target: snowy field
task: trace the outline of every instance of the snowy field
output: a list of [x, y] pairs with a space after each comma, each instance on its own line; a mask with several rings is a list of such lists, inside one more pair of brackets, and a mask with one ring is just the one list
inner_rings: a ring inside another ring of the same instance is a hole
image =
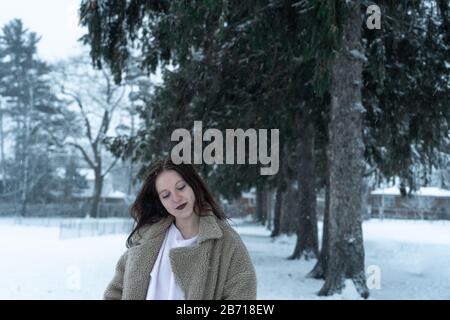
[[[0, 219], [0, 299], [101, 299], [104, 289], [112, 277], [117, 259], [125, 249], [126, 234], [121, 234], [61, 239], [57, 222], [45, 222], [44, 226], [17, 224], [11, 219]], [[427, 221], [369, 220], [363, 224], [366, 253], [366, 266], [372, 287], [370, 299], [450, 299], [450, 221]], [[295, 244], [295, 237], [282, 236], [273, 241], [269, 236], [270, 232], [263, 227], [236, 220], [235, 226], [248, 248], [256, 268], [258, 280], [258, 299], [324, 299], [316, 295], [324, 281], [304, 277], [314, 266], [315, 261], [291, 260], [286, 259], [293, 251]], [[341, 294], [330, 299], [354, 299], [358, 297], [351, 285]]]

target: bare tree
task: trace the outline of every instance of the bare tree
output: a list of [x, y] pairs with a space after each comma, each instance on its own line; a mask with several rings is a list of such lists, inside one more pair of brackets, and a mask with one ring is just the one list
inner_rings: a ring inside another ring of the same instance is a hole
[[3, 116], [4, 112], [3, 105], [2, 97], [0, 95], [0, 155], [1, 159], [0, 166], [0, 177], [2, 178], [3, 190], [4, 192], [5, 188], [6, 174], [6, 170], [5, 165], [6, 167], [5, 158], [5, 153], [4, 149], [5, 143], [5, 130], [3, 124]]
[[[2, 192], [2, 199], [15, 199], [20, 205], [19, 213], [24, 217], [27, 213], [27, 203], [46, 202], [51, 196], [51, 187], [43, 188], [39, 185], [48, 185], [52, 178], [47, 152], [49, 145], [46, 132], [53, 130], [52, 124], [58, 112], [59, 102], [53, 92], [48, 77], [52, 68], [36, 56], [36, 47], [40, 40], [36, 33], [28, 31], [19, 19], [14, 19], [2, 28], [0, 36], [0, 94], [4, 99], [1, 106], [1, 137], [2, 175], [8, 178], [8, 190]], [[11, 145], [14, 150], [14, 156], [6, 166], [5, 144]], [[9, 130], [10, 138], [5, 142], [5, 130]]]
[[84, 141], [74, 141], [73, 139], [65, 142], [79, 151], [89, 168], [93, 170], [95, 177], [94, 187], [92, 198], [91, 208], [88, 215], [92, 217], [98, 217], [99, 205], [105, 178], [111, 170], [116, 164], [119, 159], [117, 156], [109, 165], [104, 165], [105, 159], [105, 146], [103, 142], [111, 126], [114, 113], [119, 109], [124, 102], [124, 98], [126, 91], [125, 87], [115, 84], [111, 75], [107, 70], [94, 70], [87, 58], [79, 56], [60, 64], [58, 70], [58, 75], [61, 86], [61, 92], [66, 98], [70, 99], [78, 110], [83, 126], [83, 131]]
[[[134, 137], [140, 127], [139, 110], [148, 106], [153, 98], [154, 86], [153, 80], [145, 72], [141, 70], [138, 62], [140, 61], [139, 57], [135, 57], [129, 61], [128, 66], [124, 80], [125, 85], [129, 88], [128, 100], [130, 101], [130, 105], [124, 109], [125, 118], [129, 119], [129, 124], [122, 124], [115, 129], [121, 129], [118, 135], [125, 135], [129, 134], [130, 137]], [[126, 192], [129, 197], [132, 193], [132, 191], [135, 181], [135, 175], [137, 171], [137, 167], [133, 160], [133, 149], [131, 147], [123, 151], [124, 158], [128, 158], [127, 162], [128, 166], [127, 171], [128, 186]], [[152, 109], [148, 109], [148, 117], [152, 118]]]

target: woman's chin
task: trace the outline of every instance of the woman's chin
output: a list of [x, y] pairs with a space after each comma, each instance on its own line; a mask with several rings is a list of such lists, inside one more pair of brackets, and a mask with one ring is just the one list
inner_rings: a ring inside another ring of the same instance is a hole
[[173, 215], [175, 218], [186, 219], [191, 217], [195, 214], [194, 213], [192, 209], [193, 208], [187, 208], [187, 207], [182, 210], [177, 210], [177, 211], [173, 213]]

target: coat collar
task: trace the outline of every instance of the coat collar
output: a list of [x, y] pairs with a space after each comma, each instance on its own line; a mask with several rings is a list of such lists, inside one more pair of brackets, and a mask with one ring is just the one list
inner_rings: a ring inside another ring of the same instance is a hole
[[[221, 229], [218, 224], [217, 219], [214, 214], [208, 213], [207, 215], [201, 216], [199, 222], [199, 229], [198, 242], [199, 244], [207, 240], [216, 239], [221, 238], [223, 234]], [[165, 233], [170, 226], [175, 220], [174, 216], [169, 216], [154, 224], [147, 226], [142, 227], [138, 234], [134, 239], [138, 244], [147, 242], [160, 236]]]
[[[200, 216], [199, 227], [199, 233], [197, 245], [172, 249], [170, 255], [172, 270], [180, 286], [185, 293], [187, 299], [202, 299], [206, 279], [203, 275], [207, 274], [209, 265], [209, 259], [212, 243], [206, 240], [222, 238], [223, 234], [216, 217], [211, 213], [205, 216]], [[130, 292], [124, 293], [126, 299], [146, 299], [150, 278], [150, 273], [157, 258], [160, 249], [164, 240], [166, 232], [174, 220], [173, 216], [170, 216], [153, 225], [147, 227], [143, 227], [139, 234], [139, 238], [135, 246], [129, 249], [130, 276], [129, 283]]]

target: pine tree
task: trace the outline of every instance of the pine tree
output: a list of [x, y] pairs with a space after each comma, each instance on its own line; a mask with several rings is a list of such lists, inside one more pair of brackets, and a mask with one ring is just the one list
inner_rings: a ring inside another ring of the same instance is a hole
[[[448, 29], [448, 6], [438, 0], [441, 14], [428, 15], [426, 1], [376, 1], [383, 8], [383, 27], [381, 31], [363, 31], [362, 9], [360, 1], [216, 1], [212, 2], [168, 1], [150, 2], [82, 1], [82, 22], [90, 28], [83, 41], [90, 44], [94, 65], [98, 67], [106, 62], [120, 82], [132, 49], [141, 51], [143, 69], [154, 72], [159, 65], [163, 67], [164, 85], [156, 89], [153, 99], [141, 112], [145, 125], [133, 142], [136, 157], [147, 163], [171, 150], [170, 133], [174, 128], [192, 126], [193, 120], [203, 120], [204, 127], [225, 128], [280, 127], [285, 160], [277, 178], [259, 177], [257, 168], [251, 166], [202, 168], [204, 175], [215, 183], [218, 191], [231, 197], [252, 186], [277, 188], [285, 184], [291, 195], [295, 185], [300, 186], [301, 211], [297, 245], [293, 256], [301, 255], [302, 249], [314, 253], [314, 203], [316, 188], [326, 186], [327, 204], [325, 214], [324, 239], [316, 276], [326, 276], [326, 284], [320, 294], [332, 294], [342, 289], [345, 277], [353, 280], [362, 296], [367, 297], [364, 276], [364, 252], [361, 227], [362, 210], [360, 196], [365, 166], [387, 178], [397, 176], [410, 180], [413, 165], [434, 161], [448, 134], [448, 74], [446, 70]], [[118, 138], [114, 147], [126, 149], [132, 139]], [[431, 101], [436, 101], [437, 108], [423, 108]], [[307, 249], [303, 247], [305, 239], [312, 239]], [[305, 220], [313, 224], [306, 228]]]
[[425, 1], [409, 2], [405, 0], [393, 3], [383, 3], [384, 15], [387, 17], [382, 29], [375, 31], [365, 30], [364, 35], [368, 61], [364, 70], [363, 103], [367, 111], [364, 118], [366, 154], [365, 155], [370, 165], [378, 170], [380, 176], [386, 179], [397, 176], [408, 184], [411, 191], [419, 187], [414, 182], [416, 178], [415, 167], [420, 166], [428, 167], [439, 163], [438, 155], [448, 135], [449, 129], [450, 112], [448, 105], [450, 94], [449, 82], [450, 78], [446, 62], [449, 58], [448, 46], [445, 42], [445, 8], [438, 13]]
[[[120, 81], [133, 42], [140, 49], [143, 57], [143, 67], [150, 71], [155, 70], [158, 63], [175, 65], [175, 69], [164, 71], [164, 87], [156, 90], [154, 100], [148, 107], [152, 114], [150, 123], [134, 142], [141, 141], [137, 150], [143, 162], [149, 162], [160, 149], [164, 155], [170, 148], [170, 132], [179, 127], [191, 128], [194, 120], [202, 120], [205, 127], [224, 128], [280, 128], [284, 143], [292, 146], [288, 148], [298, 152], [299, 136], [308, 138], [317, 133], [313, 128], [323, 126], [316, 123], [323, 121], [323, 110], [326, 106], [325, 100], [314, 96], [309, 81], [315, 61], [313, 57], [307, 63], [303, 63], [303, 36], [302, 13], [294, 6], [295, 1], [274, 2], [268, 1], [245, 1], [186, 2], [180, 1], [162, 2], [145, 5], [135, 2], [128, 3], [125, 7], [104, 2], [100, 4], [85, 1], [81, 7], [83, 23], [89, 27], [89, 33], [83, 39], [91, 45], [94, 65], [99, 66], [105, 61]], [[260, 177], [256, 166], [201, 168], [204, 173], [219, 192], [226, 196], [232, 197], [251, 187], [269, 186], [273, 189], [285, 179], [301, 181], [300, 193], [308, 196], [300, 197], [302, 205], [299, 209], [300, 222], [308, 224], [299, 227], [299, 245], [293, 257], [299, 258], [305, 249], [306, 256], [313, 256], [317, 251], [317, 235], [315, 225], [315, 194], [316, 186], [314, 157], [306, 157], [302, 151], [292, 169], [295, 173], [299, 171], [309, 176], [290, 175], [268, 178]], [[315, 122], [308, 134], [299, 135], [292, 115], [297, 112], [305, 123]], [[124, 140], [119, 138], [114, 145], [119, 148]], [[108, 17], [115, 17], [114, 23], [108, 23]], [[144, 24], [145, 19], [153, 20], [153, 24]], [[305, 141], [308, 146], [313, 149], [315, 145]], [[305, 170], [299, 170], [299, 165], [305, 165]], [[313, 154], [316, 150], [308, 150], [308, 154]], [[139, 150], [147, 150], [146, 156]], [[145, 137], [143, 142], [139, 137]]]
[[3, 27], [0, 37], [0, 93], [6, 101], [3, 111], [12, 122], [14, 129], [14, 161], [10, 170], [13, 170], [15, 179], [15, 190], [9, 191], [9, 196], [15, 195], [21, 203], [21, 214], [25, 215], [27, 211], [27, 203], [31, 201], [48, 201], [50, 196], [48, 188], [42, 188], [41, 185], [52, 181], [51, 169], [48, 165], [46, 153], [51, 144], [50, 135], [56, 134], [57, 130], [51, 123], [57, 121], [59, 114], [60, 102], [52, 91], [49, 76], [51, 69], [47, 64], [36, 57], [36, 46], [39, 40], [36, 34], [25, 29], [20, 20], [14, 20]]
[[329, 249], [325, 282], [318, 295], [330, 295], [340, 292], [345, 286], [345, 279], [351, 279], [360, 295], [365, 298], [370, 294], [365, 282], [364, 251], [362, 232], [362, 220], [361, 195], [362, 179], [364, 167], [363, 156], [364, 147], [362, 137], [362, 114], [364, 110], [362, 105], [361, 90], [362, 77], [361, 42], [362, 23], [361, 14], [361, 6], [358, 1], [348, 2], [348, 7], [341, 8], [341, 12], [348, 15], [342, 24], [341, 46], [337, 51], [332, 69], [331, 104], [331, 114], [329, 128], [330, 141], [329, 148], [330, 199], [329, 234]]

